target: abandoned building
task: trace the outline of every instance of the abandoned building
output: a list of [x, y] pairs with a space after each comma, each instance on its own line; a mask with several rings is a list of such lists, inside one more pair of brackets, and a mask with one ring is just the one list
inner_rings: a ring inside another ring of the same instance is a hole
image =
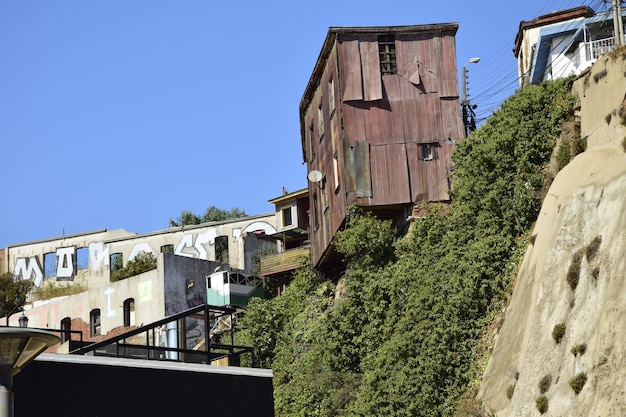
[[410, 218], [416, 203], [449, 201], [449, 176], [451, 172], [451, 156], [455, 143], [465, 136], [463, 122], [461, 118], [455, 42], [458, 23], [428, 25], [373, 27], [333, 27], [329, 30], [300, 103], [300, 123], [303, 158], [307, 165], [308, 179], [311, 256], [314, 267], [324, 270], [333, 264], [333, 236], [345, 224], [347, 205], [353, 203], [399, 224]]

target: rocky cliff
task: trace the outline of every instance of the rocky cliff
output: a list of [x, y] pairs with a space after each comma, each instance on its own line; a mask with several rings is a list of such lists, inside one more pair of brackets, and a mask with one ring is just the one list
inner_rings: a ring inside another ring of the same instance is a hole
[[503, 321], [494, 337], [491, 356], [487, 365], [479, 391], [479, 398], [500, 417], [542, 415], [551, 416], [626, 416], [626, 288], [626, 156], [623, 145], [626, 133], [626, 58], [622, 54], [614, 53], [600, 60], [588, 71], [576, 80], [573, 88], [580, 100], [579, 116], [582, 137], [587, 138], [587, 148], [559, 172], [548, 191], [536, 224], [509, 303], [503, 312]]

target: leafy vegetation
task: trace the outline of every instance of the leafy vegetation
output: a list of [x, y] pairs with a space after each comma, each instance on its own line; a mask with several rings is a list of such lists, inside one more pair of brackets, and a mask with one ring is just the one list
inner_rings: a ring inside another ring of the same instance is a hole
[[579, 250], [572, 255], [572, 260], [569, 267], [567, 272], [566, 279], [572, 291], [575, 291], [577, 287], [579, 281], [584, 250]]
[[544, 414], [547, 412], [548, 408], [548, 400], [546, 396], [544, 395], [540, 395], [536, 400], [536, 407], [540, 414]]
[[51, 282], [46, 282], [43, 286], [38, 287], [33, 290], [33, 295], [35, 299], [42, 300], [46, 300], [54, 298], [63, 296], [67, 296], [77, 294], [83, 292], [87, 290], [87, 286], [83, 284], [74, 283], [70, 284], [62, 284], [56, 285]]
[[551, 385], [552, 381], [552, 376], [548, 374], [543, 377], [540, 381], [538, 385], [541, 394], [543, 394], [548, 391]]
[[571, 352], [574, 356], [583, 355], [586, 351], [587, 347], [585, 343], [581, 343], [583, 344], [579, 344], [572, 347]]
[[157, 268], [157, 261], [155, 255], [149, 252], [140, 252], [125, 265], [121, 268], [112, 270], [110, 280], [114, 282], [128, 278]]
[[33, 282], [29, 280], [17, 279], [12, 273], [9, 272], [0, 274], [0, 317], [4, 317], [13, 312], [24, 303], [27, 295], [33, 286]]
[[188, 210], [184, 210], [176, 220], [170, 219], [169, 223], [170, 227], [174, 227], [186, 225], [195, 225], [207, 222], [221, 221], [238, 218], [247, 216], [244, 210], [237, 208], [233, 208], [229, 210], [220, 209], [215, 206], [211, 206], [207, 208], [202, 216], [197, 215]]
[[[189, 225], [195, 225], [207, 222], [213, 222], [222, 221], [244, 217], [247, 215], [244, 210], [237, 208], [233, 208], [229, 210], [220, 209], [215, 206], [209, 206], [203, 215], [199, 216], [190, 211], [186, 210], [182, 211], [180, 216], [176, 220], [170, 219], [169, 224], [170, 227], [175, 227]], [[215, 241], [215, 261], [227, 263], [229, 262], [228, 253], [228, 237], [224, 236], [218, 236]]]
[[552, 337], [558, 345], [561, 341], [564, 335], [565, 335], [566, 327], [565, 323], [560, 323], [556, 325], [555, 325], [552, 332]]
[[507, 397], [509, 400], [512, 399], [513, 395], [514, 395], [515, 389], [516, 384], [515, 383], [508, 385], [506, 392]]
[[575, 377], [570, 380], [569, 384], [576, 395], [578, 395], [584, 386], [587, 380], [587, 374], [584, 372], [578, 373]]
[[480, 378], [481, 369], [477, 365], [484, 334], [503, 302], [527, 244], [527, 234], [538, 213], [546, 181], [546, 170], [564, 115], [572, 111], [574, 99], [569, 92], [570, 80], [560, 80], [526, 88], [505, 102], [498, 112], [456, 148], [454, 155], [453, 201], [448, 211], [436, 205], [425, 205], [426, 215], [413, 221], [409, 234], [401, 238], [389, 224], [350, 206], [346, 229], [335, 236], [335, 249], [344, 256], [346, 271], [338, 281], [319, 276], [309, 267], [301, 269], [281, 297], [270, 300], [252, 300], [240, 325], [237, 343], [253, 345], [256, 349], [259, 366], [271, 367], [274, 372], [276, 414], [280, 416], [436, 416], [465, 415], [459, 406], [475, 396], [472, 389]]

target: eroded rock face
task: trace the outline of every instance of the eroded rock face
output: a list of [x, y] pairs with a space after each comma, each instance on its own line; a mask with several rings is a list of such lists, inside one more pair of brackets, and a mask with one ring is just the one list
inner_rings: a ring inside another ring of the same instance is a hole
[[[626, 415], [626, 158], [622, 144], [626, 133], [619, 111], [626, 96], [625, 62], [623, 57], [608, 57], [598, 63], [577, 81], [574, 89], [580, 97], [581, 134], [587, 138], [588, 148], [559, 172], [546, 196], [516, 283], [512, 298], [506, 310], [504, 322], [494, 340], [493, 350], [479, 392], [479, 398], [499, 416], [517, 416], [538, 415], [537, 400], [543, 394], [548, 402], [545, 415], [562, 416], [609, 416]], [[577, 395], [569, 382], [584, 373], [587, 379]], [[565, 330], [558, 344], [553, 335], [555, 326], [565, 324]], [[515, 383], [515, 389], [510, 400], [507, 395], [507, 388]], [[551, 382], [547, 388], [544, 383], [548, 378]], [[602, 78], [593, 76], [602, 72]]]

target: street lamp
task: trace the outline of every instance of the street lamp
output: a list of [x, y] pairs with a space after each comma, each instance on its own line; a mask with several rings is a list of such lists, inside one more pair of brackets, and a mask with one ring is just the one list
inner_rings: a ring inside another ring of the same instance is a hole
[[476, 126], [475, 121], [475, 115], [473, 109], [470, 105], [467, 93], [467, 70], [466, 65], [470, 63], [474, 64], [480, 61], [480, 57], [475, 57], [469, 59], [462, 67], [462, 98], [461, 102], [464, 127], [465, 127], [466, 136], [470, 136], [469, 135], [471, 131], [475, 130]]
[[13, 417], [13, 377], [25, 366], [46, 349], [60, 342], [60, 338], [53, 334], [42, 330], [11, 327], [0, 327], [0, 417]]

